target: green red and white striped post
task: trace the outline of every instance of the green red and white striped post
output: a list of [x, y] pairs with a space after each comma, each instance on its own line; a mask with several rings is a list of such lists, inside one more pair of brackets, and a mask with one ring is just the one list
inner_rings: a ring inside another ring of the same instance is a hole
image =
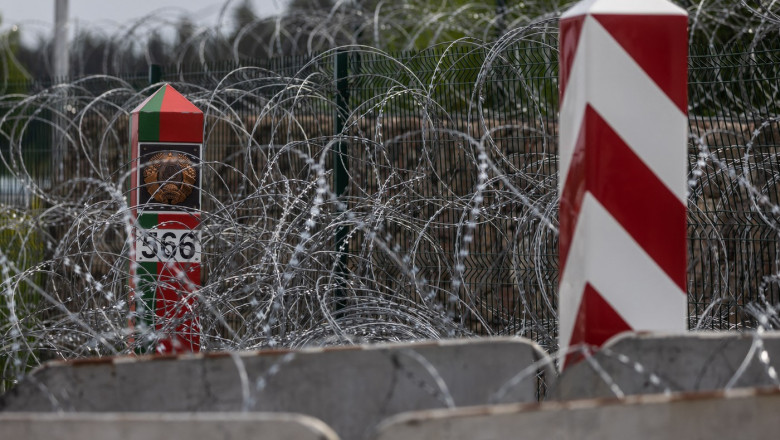
[[[584, 0], [563, 14], [560, 21], [560, 131], [559, 164], [560, 222], [559, 345], [564, 354], [574, 345], [601, 346], [607, 339], [623, 331], [683, 331], [687, 328], [686, 263], [687, 117], [687, 12], [665, 0]], [[565, 363], [576, 361], [579, 355], [570, 352]]]
[[[133, 343], [142, 351], [165, 353], [196, 351], [200, 350], [200, 331], [199, 322], [195, 314], [196, 292], [201, 285], [200, 213], [201, 197], [201, 169], [204, 117], [201, 111], [172, 87], [166, 84], [132, 111], [130, 116], [131, 174], [130, 204], [136, 223], [130, 267], [131, 283], [130, 301], [131, 315], [130, 327], [134, 329]], [[147, 327], [143, 334], [137, 331], [139, 327]]]

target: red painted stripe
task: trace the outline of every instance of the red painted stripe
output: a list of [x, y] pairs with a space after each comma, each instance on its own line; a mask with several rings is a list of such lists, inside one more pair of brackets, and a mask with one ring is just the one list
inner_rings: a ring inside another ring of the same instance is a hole
[[585, 118], [561, 199], [559, 244], [562, 275], [568, 258], [568, 251], [585, 191], [590, 192], [679, 287], [686, 292], [687, 258], [687, 235], [686, 208], [613, 130], [589, 104], [585, 112]]
[[565, 185], [562, 190], [559, 211], [559, 273], [564, 275], [570, 246], [572, 241], [583, 198], [586, 191], [586, 169], [587, 165], [585, 152], [586, 142], [586, 126], [584, 122], [580, 127], [580, 131], [573, 151]]
[[[579, 344], [583, 344], [600, 347], [610, 338], [622, 332], [632, 330], [629, 324], [623, 319], [591, 284], [586, 283], [581, 302], [576, 316], [569, 347]], [[581, 360], [583, 356], [581, 352], [573, 352], [566, 355], [564, 367], [568, 366]]]
[[196, 106], [170, 85], [166, 84], [165, 86], [165, 93], [161, 105], [160, 112], [173, 113], [202, 113]]
[[187, 229], [191, 230], [197, 228], [200, 223], [200, 213], [175, 212], [158, 213], [158, 229]]
[[129, 205], [131, 205], [133, 216], [137, 216], [136, 207], [138, 203], [137, 197], [138, 199], [138, 164], [139, 151], [138, 138], [138, 122], [139, 118], [137, 113], [135, 113], [130, 115], [130, 136], [131, 148], [130, 157], [131, 165]]
[[598, 147], [598, 154], [592, 154], [588, 159], [586, 183], [587, 189], [607, 210], [682, 290], [686, 292], [687, 258], [687, 230], [686, 207], [644, 163], [612, 129], [592, 107], [586, 108], [587, 143]]
[[[159, 341], [156, 353], [170, 353], [200, 351], [200, 331], [198, 318], [195, 314], [196, 297], [190, 294], [201, 284], [201, 266], [197, 263], [183, 263], [179, 262], [168, 264], [162, 262], [157, 264], [159, 275], [157, 289], [155, 295], [155, 312], [156, 318], [155, 329], [168, 335]], [[195, 286], [190, 286], [178, 279], [179, 271], [185, 273], [187, 278]]]
[[583, 15], [561, 20], [559, 30], [559, 102], [563, 102], [567, 86], [582, 31], [582, 29], [586, 15]]
[[160, 131], [159, 138], [160, 142], [203, 143], [203, 133], [204, 121], [202, 113], [186, 113], [160, 112]]
[[166, 89], [162, 104], [160, 111], [160, 132], [159, 137], [161, 142], [183, 142], [202, 143], [203, 139], [204, 118], [202, 112], [193, 104], [171, 86], [166, 84]]
[[688, 18], [682, 15], [606, 15], [592, 15], [617, 41], [623, 48], [678, 107], [687, 116], [687, 92]]

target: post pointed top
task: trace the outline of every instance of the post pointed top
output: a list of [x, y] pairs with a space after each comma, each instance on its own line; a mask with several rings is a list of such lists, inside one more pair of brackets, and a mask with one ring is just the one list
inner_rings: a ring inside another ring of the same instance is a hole
[[562, 14], [561, 19], [590, 14], [638, 15], [683, 15], [687, 16], [687, 11], [667, 0], [582, 0], [571, 8]]
[[161, 88], [135, 108], [131, 113], [131, 117], [140, 142], [186, 142], [201, 143], [203, 139], [204, 115], [196, 106], [168, 84], [164, 84]]
[[153, 94], [134, 109], [131, 113], [203, 113], [197, 107], [169, 84], [166, 83]]

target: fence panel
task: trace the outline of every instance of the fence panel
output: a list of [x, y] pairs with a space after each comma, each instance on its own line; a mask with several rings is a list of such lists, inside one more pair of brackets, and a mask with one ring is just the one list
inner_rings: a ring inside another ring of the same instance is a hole
[[780, 53], [779, 49], [722, 48], [692, 47], [690, 55], [689, 101], [691, 106], [689, 156], [690, 163], [689, 226], [689, 326], [693, 328], [716, 329], [735, 329], [755, 327], [757, 314], [769, 304], [776, 305], [780, 299], [778, 280], [778, 222], [779, 218], [778, 156], [780, 145], [779, 97], [780, 89]]

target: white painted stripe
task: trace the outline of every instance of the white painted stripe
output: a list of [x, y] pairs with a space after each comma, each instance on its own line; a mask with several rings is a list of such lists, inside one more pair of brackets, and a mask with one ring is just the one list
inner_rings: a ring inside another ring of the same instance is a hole
[[642, 15], [683, 15], [687, 16], [687, 12], [682, 8], [666, 0], [583, 0], [562, 14], [561, 19], [569, 18], [585, 14], [619, 14]]
[[593, 17], [587, 16], [585, 21], [561, 108], [560, 121], [559, 162], [560, 166], [559, 191], [564, 187], [575, 143], [583, 122], [585, 107], [588, 102], [680, 201], [686, 204], [687, 146], [688, 118], [611, 36]]
[[684, 331], [688, 328], [686, 322], [687, 300], [685, 293], [637, 243], [596, 199], [591, 193], [586, 192], [569, 252], [568, 261], [559, 286], [559, 306], [560, 348], [564, 350], [568, 347], [585, 286], [588, 281], [634, 330], [671, 331]]

